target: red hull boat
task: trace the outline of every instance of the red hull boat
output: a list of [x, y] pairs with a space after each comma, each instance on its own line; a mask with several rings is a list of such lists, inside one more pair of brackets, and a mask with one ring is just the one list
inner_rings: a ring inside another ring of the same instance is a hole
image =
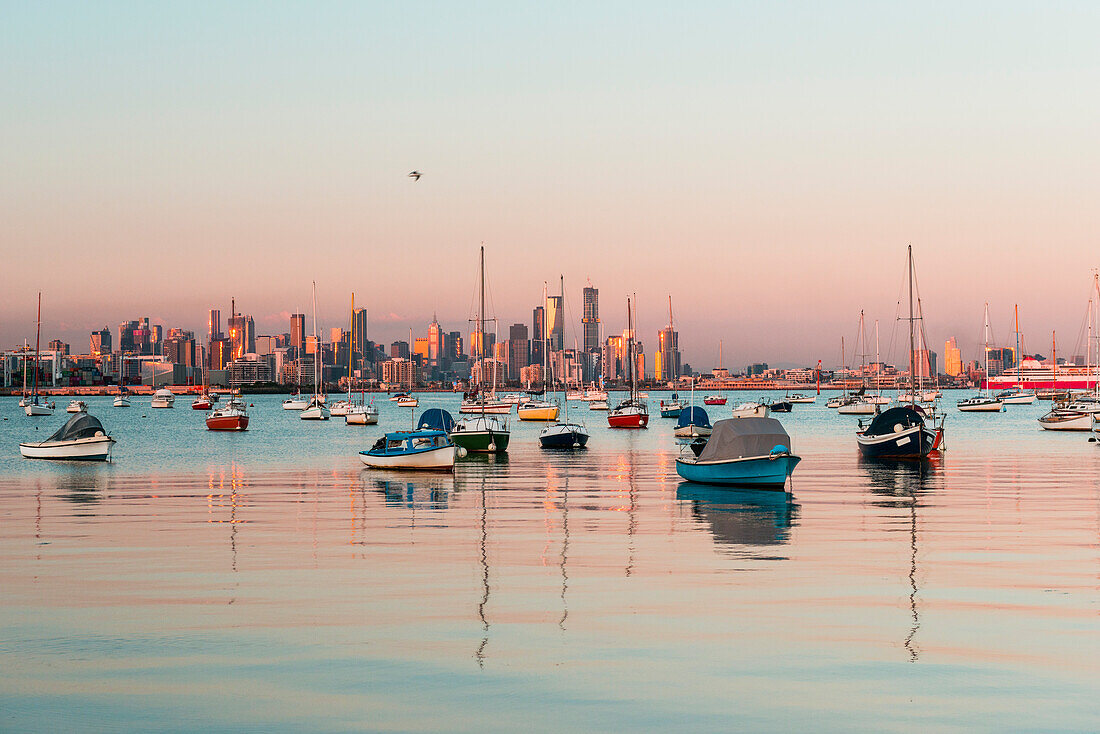
[[608, 415], [609, 426], [613, 428], [626, 428], [635, 429], [647, 427], [649, 415], [645, 413], [632, 412], [617, 414], [613, 412]]
[[727, 402], [727, 397], [707, 397], [703, 400], [705, 405], [725, 405]]
[[216, 412], [206, 418], [206, 425], [208, 430], [217, 431], [242, 431], [247, 430], [249, 422], [248, 414], [220, 415]]
[[192, 402], [191, 409], [198, 410], [209, 410], [212, 405], [210, 401], [206, 399], [202, 398], [198, 398]]

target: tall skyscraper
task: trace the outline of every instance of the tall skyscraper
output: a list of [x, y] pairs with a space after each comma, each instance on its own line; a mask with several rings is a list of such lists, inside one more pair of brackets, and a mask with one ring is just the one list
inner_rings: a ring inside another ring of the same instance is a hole
[[963, 370], [961, 359], [961, 351], [958, 347], [955, 337], [951, 337], [945, 344], [944, 350], [944, 358], [945, 362], [944, 366], [946, 374], [953, 377], [959, 376]]
[[539, 306], [533, 310], [533, 325], [531, 338], [532, 342], [531, 347], [530, 360], [532, 364], [542, 364], [544, 360], [544, 355], [546, 334], [545, 327], [546, 322], [545, 315], [545, 307]]
[[356, 354], [361, 358], [372, 361], [370, 351], [367, 346], [368, 337], [367, 322], [367, 313], [365, 308], [358, 308], [353, 311], [352, 319], [353, 339], [353, 348]]
[[305, 314], [291, 314], [290, 345], [301, 352], [304, 348], [305, 342]]
[[443, 352], [443, 333], [435, 315], [433, 313], [433, 322], [429, 325], [428, 344], [428, 360], [433, 365], [439, 365]]
[[90, 354], [94, 356], [110, 355], [112, 352], [112, 337], [111, 332], [107, 326], [104, 326], [102, 330], [92, 332], [90, 339]]
[[251, 316], [237, 315], [230, 318], [228, 323], [229, 333], [229, 340], [231, 344], [232, 359], [240, 359], [246, 354], [255, 352], [255, 330], [254, 321]]
[[513, 378], [518, 377], [522, 368], [528, 366], [530, 349], [527, 326], [523, 324], [512, 324], [509, 329], [508, 350], [508, 375]]
[[207, 342], [209, 343], [222, 338], [220, 315], [220, 310], [216, 309], [209, 310], [208, 325], [208, 337]]
[[396, 341], [391, 343], [390, 348], [390, 357], [397, 360], [398, 358], [407, 360], [411, 357], [409, 344], [405, 341]]
[[658, 349], [654, 364], [655, 370], [655, 379], [665, 381], [674, 381], [679, 378], [681, 366], [681, 357], [678, 347], [678, 332], [670, 325], [658, 331]]
[[598, 290], [590, 284], [583, 289], [583, 315], [582, 319], [583, 329], [583, 347], [585, 352], [591, 352], [599, 350], [599, 326], [600, 322], [598, 312]]
[[564, 347], [564, 326], [563, 297], [559, 295], [546, 297], [546, 325], [549, 341], [549, 350], [554, 351], [561, 351]]

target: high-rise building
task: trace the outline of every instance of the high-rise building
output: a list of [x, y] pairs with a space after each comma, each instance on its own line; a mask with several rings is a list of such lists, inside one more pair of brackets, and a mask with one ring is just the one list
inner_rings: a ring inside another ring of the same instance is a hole
[[463, 349], [463, 341], [461, 336], [461, 332], [453, 331], [444, 335], [444, 351], [446, 358], [453, 361], [462, 360], [464, 356]]
[[532, 342], [531, 347], [530, 360], [532, 364], [542, 364], [544, 361], [544, 355], [546, 335], [545, 327], [546, 323], [545, 314], [545, 307], [539, 306], [533, 309], [533, 324], [531, 338]]
[[229, 332], [228, 337], [231, 344], [232, 359], [240, 359], [246, 354], [255, 353], [255, 327], [253, 318], [244, 314], [231, 316], [228, 325]]
[[598, 314], [598, 289], [593, 287], [590, 284], [583, 289], [583, 315], [582, 319], [583, 331], [583, 346], [585, 353], [599, 350], [599, 326], [600, 322]]
[[400, 359], [409, 360], [411, 356], [409, 345], [407, 341], [396, 341], [390, 344], [390, 357], [393, 359]]
[[354, 310], [352, 315], [353, 345], [354, 352], [358, 355], [357, 359], [361, 358], [370, 361], [372, 356], [367, 346], [368, 337], [367, 322], [367, 313], [365, 308], [358, 308]]
[[961, 351], [957, 345], [956, 337], [951, 337], [945, 344], [945, 352], [944, 356], [945, 362], [944, 369], [946, 374], [953, 377], [956, 377], [962, 374], [963, 368], [961, 357]]
[[96, 356], [110, 355], [112, 352], [112, 337], [111, 332], [107, 326], [104, 326], [102, 330], [92, 332], [90, 338], [90, 347], [89, 351], [91, 355]]
[[150, 328], [150, 342], [151, 354], [162, 354], [163, 334], [163, 325], [152, 325]]
[[220, 315], [220, 310], [216, 309], [209, 310], [207, 342], [209, 343], [222, 338]]
[[428, 337], [416, 337], [414, 344], [414, 354], [421, 358], [421, 364], [425, 364], [429, 361], [430, 346]]
[[623, 375], [624, 341], [621, 336], [611, 336], [605, 339], [601, 360], [602, 366], [602, 375], [605, 380], [619, 380]]
[[208, 368], [211, 370], [223, 370], [232, 362], [231, 345], [230, 340], [223, 337], [211, 342], [209, 352], [209, 363]]
[[433, 313], [433, 322], [429, 325], [428, 342], [428, 359], [431, 365], [435, 365], [439, 364], [443, 355], [443, 334], [439, 322]]
[[679, 378], [681, 365], [681, 357], [678, 347], [678, 334], [671, 325], [661, 329], [658, 333], [658, 351], [655, 360], [655, 379], [662, 381], [674, 381]]
[[550, 351], [561, 351], [564, 347], [564, 327], [563, 296], [546, 296], [546, 327], [548, 334]]
[[924, 380], [934, 378], [937, 373], [937, 356], [935, 352], [927, 349], [918, 349], [913, 351], [913, 356], [916, 373], [916, 377]]
[[305, 314], [291, 314], [290, 346], [300, 351], [304, 350], [305, 344]]
[[345, 335], [349, 334], [340, 327], [330, 327], [330, 343], [339, 344], [345, 340]]
[[523, 324], [512, 324], [509, 329], [508, 350], [508, 374], [512, 377], [520, 376], [522, 368], [528, 366], [530, 349], [527, 326]]
[[193, 332], [177, 328], [169, 329], [168, 335], [163, 344], [163, 353], [169, 363], [190, 367], [196, 366], [196, 344]]

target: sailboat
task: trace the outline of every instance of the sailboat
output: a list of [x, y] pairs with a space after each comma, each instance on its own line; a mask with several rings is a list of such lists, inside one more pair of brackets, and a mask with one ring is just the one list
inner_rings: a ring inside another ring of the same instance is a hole
[[[1014, 355], [1016, 363], [1016, 384], [1008, 389], [1000, 391], [996, 395], [1005, 405], [1032, 404], [1038, 399], [1034, 390], [1024, 390], [1021, 385], [1021, 370], [1020, 337], [1018, 314], [1018, 303], [1015, 307], [1015, 320], [1016, 350]], [[1090, 309], [1090, 333], [1091, 331], [1091, 307]], [[1091, 339], [1088, 347], [1091, 351]], [[1086, 386], [1088, 376], [1086, 374]]]
[[[194, 399], [191, 406], [195, 410], [210, 410], [213, 404], [213, 401], [210, 395], [206, 380], [206, 367], [205, 362], [202, 366], [202, 378], [203, 384], [201, 394]], [[232, 317], [235, 318], [235, 313]]]
[[131, 407], [130, 402], [126, 395], [126, 391], [124, 383], [124, 377], [125, 371], [124, 367], [125, 361], [125, 354], [120, 350], [119, 357], [119, 395], [113, 400], [113, 407]]
[[627, 302], [628, 308], [628, 340], [627, 349], [628, 369], [630, 377], [630, 396], [608, 413], [608, 422], [610, 427], [617, 428], [630, 428], [634, 429], [647, 427], [649, 418], [648, 407], [645, 401], [639, 397], [637, 383], [637, 359], [635, 351], [635, 336], [631, 300], [628, 296]]
[[984, 313], [984, 339], [983, 343], [984, 359], [984, 370], [985, 378], [982, 382], [982, 387], [979, 395], [964, 399], [957, 402], [957, 408], [964, 412], [1002, 412], [1005, 404], [1000, 400], [987, 394], [985, 387], [988, 383], [989, 367], [989, 327], [988, 304], [986, 302]]
[[[531, 421], [557, 421], [560, 409], [558, 404], [548, 399], [544, 395], [537, 399], [532, 399], [517, 407], [517, 414], [520, 420]], [[548, 382], [548, 354], [551, 343], [544, 326], [542, 338], [543, 342], [542, 354], [543, 358], [542, 373], [542, 380], [544, 389]], [[544, 283], [543, 301], [546, 302], [546, 287]]]
[[680, 413], [673, 435], [678, 438], [689, 437], [705, 437], [711, 435], [712, 427], [707, 414], [704, 408], [696, 407], [694, 403], [695, 386], [696, 380], [693, 375], [692, 380], [689, 406]]
[[[857, 430], [856, 439], [862, 455], [868, 458], [899, 459], [922, 459], [940, 447], [943, 439], [942, 416], [938, 425], [916, 402], [916, 390], [911, 386], [911, 400], [909, 405], [890, 408], [876, 415], [868, 427]], [[914, 323], [919, 320], [923, 331], [923, 316], [914, 316], [914, 269], [911, 246], [909, 246], [907, 261], [909, 316], [909, 357], [911, 378], [916, 372], [916, 360]]]
[[31, 395], [24, 408], [26, 415], [32, 417], [53, 415], [53, 408], [38, 393], [38, 388], [40, 360], [40, 338], [41, 316], [41, 292], [38, 296], [38, 313], [36, 331], [36, 343], [33, 387]]
[[[479, 309], [476, 320], [479, 338], [475, 341], [479, 366], [478, 383], [475, 387], [475, 398], [462, 403], [459, 413], [469, 413], [480, 407], [480, 413], [461, 418], [454, 426], [451, 432], [451, 441], [468, 452], [487, 453], [503, 453], [507, 451], [510, 437], [507, 421], [497, 417], [499, 406], [503, 406], [506, 412], [510, 412], [512, 404], [488, 399], [483, 391], [482, 381], [485, 363], [485, 279], [484, 250], [483, 244], [480, 249], [479, 290]], [[496, 360], [493, 364], [493, 375], [496, 376]]]
[[[539, 440], [542, 448], [552, 448], [563, 449], [584, 448], [589, 440], [590, 435], [583, 424], [568, 420], [568, 396], [563, 400], [564, 410], [564, 419], [551, 425], [546, 426], [540, 433]], [[561, 289], [562, 297], [562, 307], [564, 312], [564, 281], [563, 276]], [[551, 390], [553, 386], [553, 377], [551, 377]]]
[[876, 405], [866, 397], [866, 346], [864, 313], [861, 308], [859, 322], [859, 327], [861, 347], [861, 387], [859, 391], [837, 407], [838, 414], [855, 415], [868, 415], [876, 413]]
[[314, 280], [312, 301], [314, 329], [314, 339], [316, 346], [313, 363], [314, 367], [314, 392], [307, 406], [300, 414], [301, 420], [326, 420], [330, 419], [330, 413], [320, 394], [320, 363], [322, 356], [321, 344], [318, 338], [316, 308], [316, 285]]
[[354, 294], [352, 292], [350, 314], [350, 326], [348, 342], [347, 398], [335, 402], [330, 409], [330, 415], [340, 417], [346, 417], [354, 405], [352, 399], [352, 381], [353, 357], [355, 340], [354, 307]]

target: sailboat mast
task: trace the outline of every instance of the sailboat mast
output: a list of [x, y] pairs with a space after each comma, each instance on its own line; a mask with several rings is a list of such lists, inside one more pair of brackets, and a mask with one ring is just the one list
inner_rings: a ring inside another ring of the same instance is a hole
[[[1016, 352], [1015, 357], [1017, 364], [1017, 387], [1020, 387], [1021, 377], [1021, 366], [1020, 343], [1020, 336], [1018, 318], [1018, 304], [1014, 304], [1014, 315], [1016, 335]], [[1091, 307], [1090, 309], [1090, 338], [1091, 336]]]
[[983, 337], [984, 357], [985, 373], [986, 377], [985, 381], [985, 385], [987, 388], [989, 383], [988, 362], [988, 355], [989, 351], [988, 346], [989, 321], [988, 316], [988, 304], [986, 301], [985, 305], [984, 316]]
[[913, 306], [913, 269], [912, 248], [910, 244], [908, 247], [908, 291], [909, 311], [910, 381], [910, 393], [911, 403], [916, 403], [916, 398], [915, 372], [914, 333]]
[[479, 335], [478, 344], [478, 355], [481, 366], [478, 375], [478, 386], [480, 389], [482, 382], [482, 374], [484, 366], [485, 352], [485, 323], [484, 319], [485, 307], [484, 284], [484, 246], [482, 245], [480, 249], [479, 284], [479, 303], [478, 326]]
[[631, 382], [631, 398], [632, 400], [636, 397], [635, 376], [634, 371], [635, 367], [634, 350], [634, 336], [632, 322], [631, 297], [628, 297], [628, 322], [627, 327], [628, 333], [627, 358], [629, 363], [628, 366]]
[[37, 402], [39, 376], [40, 346], [41, 307], [41, 292], [38, 293], [38, 303], [36, 329], [36, 350], [33, 394], [35, 398], [35, 402]]
[[353, 357], [355, 341], [354, 303], [354, 292], [351, 293], [351, 304], [349, 336], [348, 377], [348, 401], [351, 402]]
[[[316, 309], [316, 284], [313, 280], [312, 300], [312, 304], [314, 328], [315, 354], [314, 355], [314, 393], [315, 397], [319, 395], [319, 389], [318, 364], [321, 354], [321, 346], [318, 337], [318, 331]], [[230, 310], [235, 310], [235, 300]]]

